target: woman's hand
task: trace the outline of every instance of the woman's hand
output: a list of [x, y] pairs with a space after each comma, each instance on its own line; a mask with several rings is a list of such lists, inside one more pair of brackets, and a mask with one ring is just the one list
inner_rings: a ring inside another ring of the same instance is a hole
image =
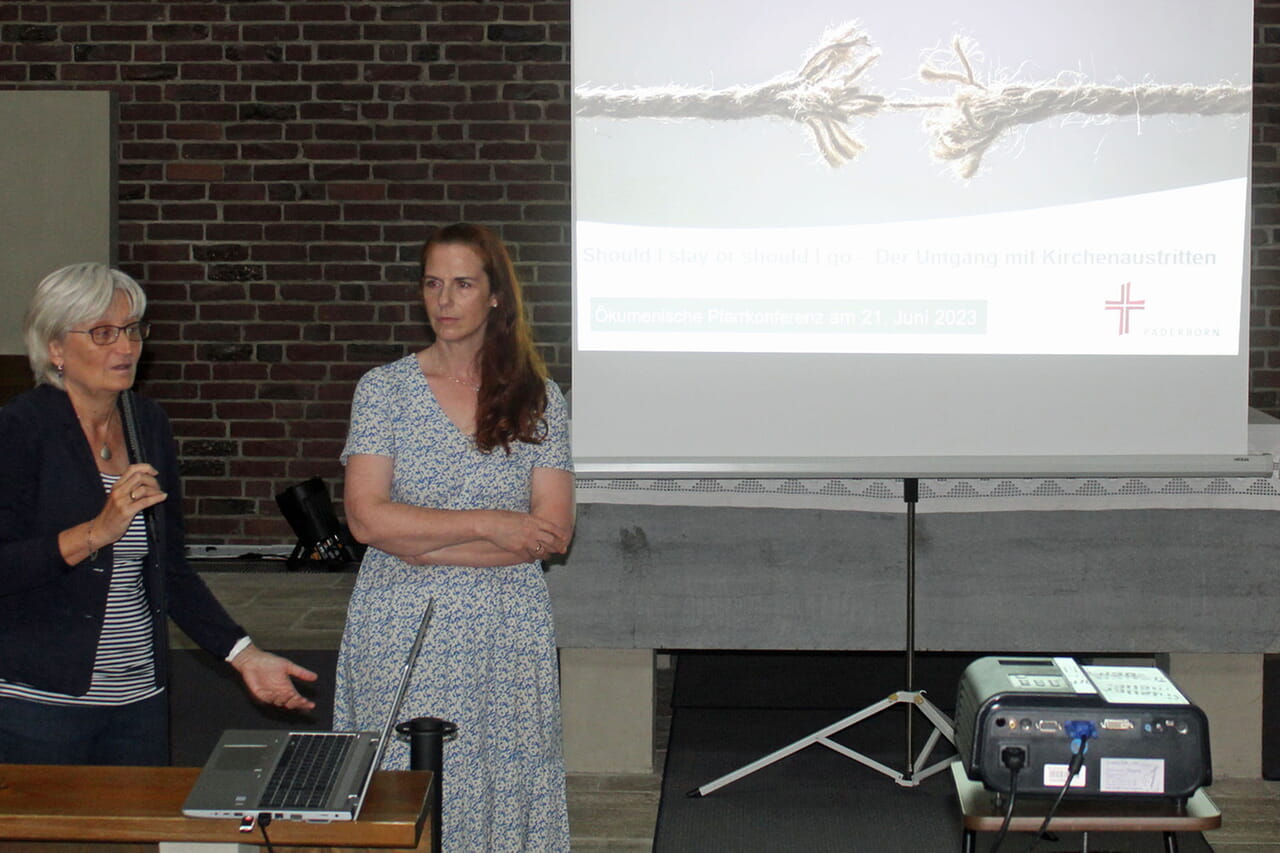
[[526, 556], [530, 562], [567, 551], [571, 537], [571, 529], [547, 519], [528, 513], [494, 510], [487, 513], [485, 538], [504, 550]]
[[113, 487], [102, 510], [91, 520], [61, 531], [58, 538], [59, 549], [67, 565], [76, 565], [88, 558], [92, 558], [99, 550], [123, 537], [134, 517], [139, 512], [164, 501], [169, 496], [160, 487], [157, 477], [158, 471], [148, 464], [135, 464], [128, 467]]
[[259, 702], [294, 711], [307, 711], [315, 708], [315, 703], [300, 694], [294, 685], [292, 679], [313, 682], [319, 678], [316, 674], [284, 658], [262, 650], [251, 643], [232, 659], [231, 664], [240, 674], [246, 687], [255, 699]]
[[123, 537], [134, 517], [138, 512], [162, 502], [167, 498], [167, 493], [162, 490], [158, 482], [158, 471], [149, 464], [135, 464], [129, 466], [114, 485], [102, 510], [93, 523], [93, 544], [98, 548], [115, 542]]

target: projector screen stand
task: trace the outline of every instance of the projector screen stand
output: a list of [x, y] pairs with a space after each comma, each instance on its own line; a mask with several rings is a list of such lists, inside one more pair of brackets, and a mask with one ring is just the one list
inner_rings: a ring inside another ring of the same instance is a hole
[[[907, 687], [832, 724], [714, 780], [688, 792], [689, 797], [704, 796], [814, 744], [820, 744], [889, 777], [902, 787], [915, 787], [925, 779], [946, 769], [955, 757], [950, 756], [926, 766], [934, 749], [943, 736], [954, 745], [954, 724], [920, 691], [914, 690], [915, 616], [915, 512], [918, 501], [918, 478], [904, 478], [904, 500], [907, 505], [907, 565], [905, 667]], [[900, 771], [831, 739], [836, 734], [898, 704], [906, 704], [906, 768]], [[934, 728], [918, 755], [914, 755], [914, 711], [920, 711]]]

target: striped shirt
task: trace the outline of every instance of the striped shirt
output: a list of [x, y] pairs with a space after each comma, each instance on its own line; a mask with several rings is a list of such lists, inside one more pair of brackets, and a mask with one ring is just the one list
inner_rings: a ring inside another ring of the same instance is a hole
[[[102, 630], [96, 652], [90, 690], [82, 696], [72, 696], [36, 689], [17, 683], [0, 681], [0, 696], [47, 704], [103, 706], [124, 705], [159, 694], [163, 688], [157, 685], [152, 639], [152, 619], [143, 580], [143, 561], [148, 551], [144, 515], [140, 512], [134, 516], [126, 533], [113, 547], [113, 563]], [[109, 493], [119, 477], [101, 473], [103, 488]]]

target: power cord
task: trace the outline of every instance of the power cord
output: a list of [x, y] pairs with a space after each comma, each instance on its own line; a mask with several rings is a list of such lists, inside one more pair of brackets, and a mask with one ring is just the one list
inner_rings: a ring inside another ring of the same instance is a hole
[[1032, 853], [1039, 845], [1041, 839], [1047, 835], [1047, 830], [1050, 823], [1072, 782], [1083, 766], [1091, 731], [1081, 730], [1077, 736], [1073, 738], [1071, 745], [1073, 754], [1068, 767], [1068, 774], [1058, 794], [1038, 830], [1032, 843], [1023, 853]]
[[272, 821], [272, 815], [267, 812], [255, 814], [247, 814], [242, 816], [238, 829], [240, 833], [246, 834], [251, 833], [256, 825], [260, 829], [263, 839], [263, 843], [268, 853], [275, 853], [267, 833], [267, 828]]
[[273, 847], [267, 833], [267, 827], [271, 824], [272, 820], [271, 813], [259, 813], [257, 823], [263, 838], [263, 842], [266, 849], [267, 853], [274, 853]]
[[1014, 811], [1017, 796], [1018, 780], [1026, 761], [1026, 751], [1020, 747], [1007, 747], [1001, 751], [1001, 761], [1010, 772], [1010, 790], [1008, 802], [1003, 821], [989, 853], [997, 853], [1008, 831]]

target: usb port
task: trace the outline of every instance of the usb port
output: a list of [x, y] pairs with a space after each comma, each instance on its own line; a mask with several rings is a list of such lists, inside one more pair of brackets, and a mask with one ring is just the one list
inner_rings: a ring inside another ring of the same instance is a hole
[[1056, 733], [1061, 732], [1062, 728], [1061, 724], [1055, 720], [1039, 720], [1036, 725], [1037, 730], [1042, 733]]

